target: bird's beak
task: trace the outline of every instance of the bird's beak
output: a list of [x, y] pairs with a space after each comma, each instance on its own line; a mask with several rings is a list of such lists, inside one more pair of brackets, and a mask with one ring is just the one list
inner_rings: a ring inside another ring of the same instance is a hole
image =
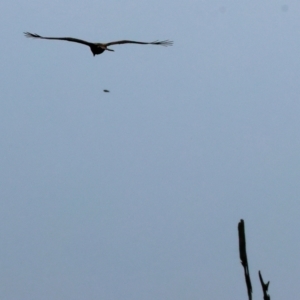
[[106, 48], [106, 50], [114, 52], [114, 50]]

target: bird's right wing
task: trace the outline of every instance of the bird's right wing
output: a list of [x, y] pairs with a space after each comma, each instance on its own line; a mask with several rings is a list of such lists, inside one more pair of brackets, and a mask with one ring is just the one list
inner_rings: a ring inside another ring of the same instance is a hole
[[93, 45], [94, 44], [83, 40], [69, 37], [44, 37], [37, 34], [33, 34], [28, 32], [24, 32], [24, 35], [29, 38], [37, 38], [41, 39], [56, 40], [63, 40], [71, 42], [74, 42], [82, 44], [89, 46]]
[[125, 44], [129, 43], [136, 44], [147, 44], [158, 45], [167, 46], [171, 46], [173, 45], [173, 41], [166, 40], [162, 41], [147, 42], [143, 42], [127, 40], [121, 40], [119, 41], [111, 42], [104, 44], [107, 46], [109, 46], [117, 44]]

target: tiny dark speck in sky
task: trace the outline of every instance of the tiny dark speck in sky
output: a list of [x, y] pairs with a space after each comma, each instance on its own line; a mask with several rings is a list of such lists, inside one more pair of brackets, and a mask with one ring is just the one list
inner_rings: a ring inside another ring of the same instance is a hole
[[109, 93], [110, 91], [106, 89], [102, 90], [106, 93]]

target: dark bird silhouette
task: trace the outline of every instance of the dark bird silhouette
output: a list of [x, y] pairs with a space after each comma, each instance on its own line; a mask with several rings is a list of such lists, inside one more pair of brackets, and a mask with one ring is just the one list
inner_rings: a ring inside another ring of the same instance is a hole
[[93, 43], [83, 40], [75, 38], [67, 37], [44, 37], [37, 34], [33, 34], [28, 32], [24, 32], [24, 35], [29, 38], [47, 39], [50, 40], [61, 40], [78, 43], [83, 44], [89, 46], [94, 56], [102, 53], [106, 50], [111, 51], [115, 51], [107, 47], [110, 46], [118, 44], [129, 44], [127, 43], [136, 44], [142, 44], [144, 45], [149, 44], [154, 45], [171, 46], [173, 45], [173, 41], [166, 40], [162, 41], [146, 42], [142, 42], [127, 40], [123, 40], [106, 43]]
[[105, 89], [104, 88], [103, 92], [107, 93], [111, 92], [109, 90]]

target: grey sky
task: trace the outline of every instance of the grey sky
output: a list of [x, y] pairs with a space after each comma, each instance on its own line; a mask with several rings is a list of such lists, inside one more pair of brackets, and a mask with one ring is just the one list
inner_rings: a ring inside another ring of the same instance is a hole
[[[261, 269], [265, 281], [271, 280], [270, 291], [272, 299], [299, 298], [298, 281], [300, 277], [299, 241], [300, 111], [299, 97], [300, 91], [300, 1], [127, 1], [4, 1], [0, 3], [1, 47], [0, 172], [0, 228], [1, 239], [0, 298], [5, 300], [92, 299], [115, 300], [243, 299], [247, 297], [242, 268], [239, 262], [237, 224], [242, 217], [245, 221], [249, 264], [255, 299], [263, 299], [257, 273]], [[173, 47], [130, 45], [115, 45], [112, 51], [94, 57], [87, 46], [67, 42], [25, 39], [23, 31], [49, 36], [70, 36], [94, 42], [106, 42], [122, 39], [148, 41], [168, 39], [175, 41]]]

